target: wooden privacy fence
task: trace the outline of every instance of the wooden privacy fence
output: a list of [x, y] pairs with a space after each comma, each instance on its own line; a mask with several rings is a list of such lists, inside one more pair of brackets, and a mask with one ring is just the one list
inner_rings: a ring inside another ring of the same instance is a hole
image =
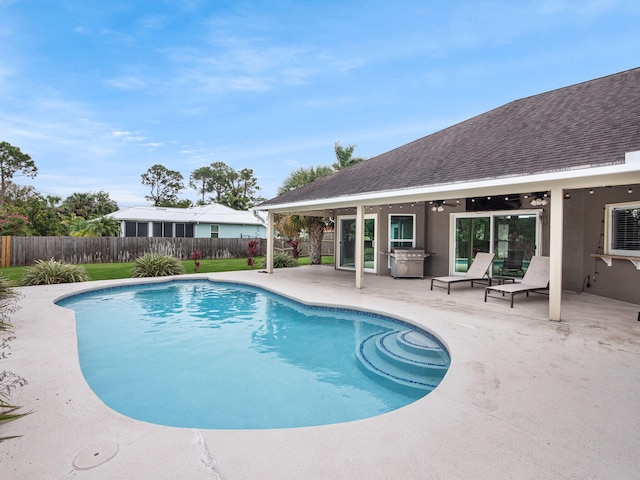
[[[109, 263], [131, 262], [148, 251], [172, 256], [181, 260], [189, 260], [194, 250], [200, 250], [203, 259], [232, 258], [247, 257], [247, 243], [252, 239], [180, 238], [140, 237], [29, 237], [1, 236], [1, 266], [31, 266], [37, 260], [46, 260], [53, 259], [72, 264]], [[262, 239], [262, 253], [266, 252], [266, 240]]]
[[[247, 257], [247, 244], [252, 239], [178, 238], [142, 237], [43, 237], [1, 236], [1, 267], [33, 265], [36, 260], [48, 260], [52, 259], [72, 264], [111, 263], [130, 262], [147, 252], [159, 253], [172, 256], [181, 260], [189, 260], [194, 250], [200, 250], [203, 259], [236, 258]], [[322, 242], [322, 256], [330, 256], [334, 255], [334, 244], [331, 236]], [[308, 241], [300, 240], [301, 256], [308, 256]], [[266, 254], [266, 240], [261, 238], [261, 254]], [[287, 250], [286, 245], [277, 240], [274, 248], [283, 247]]]

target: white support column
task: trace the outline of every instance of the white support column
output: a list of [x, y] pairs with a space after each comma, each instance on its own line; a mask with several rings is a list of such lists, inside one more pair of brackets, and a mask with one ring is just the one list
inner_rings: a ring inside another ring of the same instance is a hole
[[356, 235], [355, 242], [356, 240], [355, 249], [355, 276], [356, 274], [355, 285], [356, 288], [363, 288], [364, 278], [364, 207], [358, 204], [356, 212]]
[[551, 190], [550, 227], [550, 245], [549, 249], [550, 263], [549, 307], [549, 320], [556, 321], [561, 321], [562, 280], [563, 240], [563, 225], [564, 193], [562, 188], [556, 187]]
[[274, 252], [274, 214], [269, 210], [267, 221], [267, 241], [266, 264], [266, 269], [267, 273], [273, 273], [273, 268], [274, 260], [273, 262]]

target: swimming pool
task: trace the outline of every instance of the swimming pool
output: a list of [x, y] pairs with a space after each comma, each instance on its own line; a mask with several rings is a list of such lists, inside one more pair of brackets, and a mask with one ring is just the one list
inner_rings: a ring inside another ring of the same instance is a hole
[[170, 426], [221, 429], [260, 429], [301, 427], [345, 422], [374, 416], [408, 405], [432, 391], [444, 377], [449, 365], [449, 355], [440, 341], [428, 332], [389, 317], [345, 309], [307, 306], [256, 287], [203, 280], [174, 280], [98, 290], [61, 299], [57, 305], [75, 310], [80, 365], [88, 384], [107, 406], [129, 417], [148, 422]]

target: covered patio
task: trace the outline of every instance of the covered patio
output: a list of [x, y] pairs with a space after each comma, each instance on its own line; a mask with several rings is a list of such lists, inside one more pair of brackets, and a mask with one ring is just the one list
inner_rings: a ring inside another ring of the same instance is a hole
[[[636, 412], [640, 389], [640, 328], [638, 306], [583, 293], [565, 292], [562, 298], [563, 323], [548, 322], [548, 297], [537, 295], [517, 299], [513, 309], [499, 297], [483, 303], [483, 287], [454, 286], [450, 296], [443, 290], [429, 291], [429, 279], [396, 279], [384, 276], [369, 276], [361, 289], [353, 289], [353, 273], [337, 271], [329, 265], [276, 269], [271, 276], [252, 271], [211, 274], [199, 278], [250, 283], [311, 304], [344, 306], [389, 314], [428, 329], [444, 341], [451, 354], [451, 368], [438, 389], [407, 407], [370, 419], [321, 427], [254, 431], [194, 430], [153, 425], [127, 418], [107, 408], [87, 386], [78, 364], [73, 313], [51, 304], [60, 295], [96, 287], [138, 282], [142, 279], [23, 288], [22, 307], [13, 318], [17, 338], [5, 366], [28, 379], [29, 384], [16, 391], [11, 399], [34, 413], [4, 427], [3, 433], [24, 435], [1, 445], [0, 461], [5, 477], [17, 479], [46, 478], [112, 479], [116, 478], [263, 479], [410, 479], [491, 478], [546, 479], [571, 478], [611, 479], [637, 479], [640, 419]], [[109, 460], [85, 471], [76, 469], [73, 463], [79, 453], [103, 445], [117, 446], [117, 453]]]
[[[640, 68], [615, 74], [516, 100], [279, 195], [261, 204], [258, 208], [269, 213], [268, 239], [272, 240], [274, 215], [291, 214], [336, 218], [349, 214], [353, 227], [355, 248], [353, 265], [349, 265], [355, 274], [355, 288], [361, 288], [370, 279], [365, 274], [365, 226], [368, 220], [380, 225], [378, 252], [390, 252], [396, 240], [391, 234], [395, 217], [410, 217], [414, 234], [404, 243], [436, 253], [428, 273], [437, 276], [457, 274], [456, 214], [538, 217], [535, 240], [529, 242], [528, 259], [533, 255], [550, 257], [548, 310], [547, 319], [562, 321], [563, 291], [569, 290], [581, 291], [582, 284], [594, 283], [596, 275], [595, 261], [607, 263], [608, 288], [592, 288], [601, 296], [640, 304], [638, 277], [640, 273], [640, 141], [638, 134]], [[491, 221], [491, 237], [471, 251], [492, 253], [497, 251], [501, 259], [507, 258], [509, 239], [514, 232], [505, 221], [501, 234]], [[270, 244], [267, 271], [272, 272]], [[441, 215], [432, 215], [430, 205]], [[541, 201], [531, 203], [531, 196]]]

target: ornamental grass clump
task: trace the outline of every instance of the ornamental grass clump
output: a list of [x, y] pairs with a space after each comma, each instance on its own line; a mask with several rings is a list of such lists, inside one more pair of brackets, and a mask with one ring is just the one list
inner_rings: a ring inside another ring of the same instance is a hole
[[27, 270], [22, 282], [24, 286], [43, 285], [82, 282], [88, 281], [89, 277], [85, 269], [81, 266], [62, 263], [57, 261], [53, 259], [47, 261], [41, 260], [37, 260], [34, 265]]
[[134, 278], [168, 276], [184, 274], [185, 270], [183, 264], [178, 260], [170, 256], [154, 253], [146, 253], [135, 260], [131, 275], [132, 278]]
[[[292, 267], [296, 266], [296, 261], [289, 253], [280, 251], [275, 251], [273, 255], [273, 264], [274, 268], [283, 268]], [[264, 261], [266, 265], [266, 258]]]
[[[20, 296], [16, 291], [12, 289], [10, 281], [0, 274], [0, 360], [6, 359], [9, 355], [10, 343], [14, 338], [11, 325], [8, 318], [18, 309], [17, 302]], [[0, 369], [0, 425], [20, 418], [30, 413], [16, 413], [21, 407], [14, 405], [10, 400], [10, 395], [13, 390], [28, 383], [25, 379], [10, 371]], [[7, 437], [0, 434], [0, 442], [16, 436], [11, 436]]]

